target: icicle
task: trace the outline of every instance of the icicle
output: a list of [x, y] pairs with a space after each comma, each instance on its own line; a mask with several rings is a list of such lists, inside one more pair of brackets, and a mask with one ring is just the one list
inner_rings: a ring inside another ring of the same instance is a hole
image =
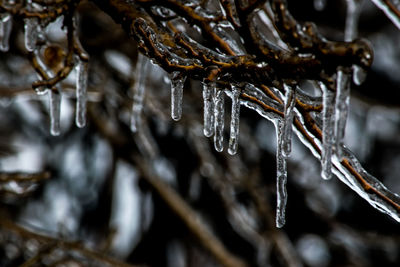
[[322, 113], [323, 121], [323, 136], [321, 156], [322, 170], [321, 174], [324, 179], [330, 179], [332, 174], [332, 160], [331, 162], [332, 154], [332, 148], [334, 141], [334, 121], [335, 123], [334, 117], [335, 97], [334, 93], [330, 90], [322, 83], [320, 83], [323, 93], [323, 109]]
[[50, 133], [54, 136], [58, 136], [60, 133], [60, 113], [61, 97], [61, 93], [57, 90], [49, 90], [49, 98], [50, 118]]
[[209, 81], [203, 80], [203, 86], [204, 116], [204, 127], [203, 132], [206, 137], [211, 137], [214, 133], [214, 106], [213, 97], [215, 93], [216, 87], [216, 82], [214, 81]]
[[324, 10], [326, 6], [327, 2], [327, 0], [314, 0], [314, 6], [315, 10], [320, 11]]
[[344, 140], [345, 130], [347, 119], [349, 105], [350, 91], [350, 82], [348, 74], [344, 73], [340, 68], [337, 72], [336, 87], [335, 113], [335, 132], [334, 134], [336, 138], [336, 154], [341, 161], [342, 156], [343, 138]]
[[39, 30], [39, 23], [38, 18], [34, 17], [30, 18], [28, 18], [24, 19], [25, 25], [24, 24], [25, 33], [24, 38], [25, 36], [25, 48], [30, 52], [34, 51], [36, 48], [36, 43], [38, 38]]
[[359, 85], [360, 85], [365, 81], [367, 73], [363, 68], [357, 65], [353, 65], [352, 67], [353, 73], [352, 77], [354, 84]]
[[284, 122], [280, 119], [274, 121], [276, 131], [277, 141], [277, 149], [276, 156], [277, 164], [276, 162], [277, 178], [277, 197], [276, 220], [276, 226], [279, 228], [283, 227], [285, 223], [285, 214], [287, 199], [286, 182], [287, 184], [287, 173], [286, 160], [282, 152], [283, 132]]
[[9, 40], [12, 29], [12, 18], [11, 14], [8, 13], [4, 13], [0, 15], [0, 50], [4, 52], [5, 52], [9, 50]]
[[214, 125], [215, 125], [214, 146], [216, 150], [216, 151], [221, 152], [223, 151], [223, 143], [224, 121], [224, 91], [222, 90], [216, 90], [214, 100], [214, 112], [215, 120]]
[[289, 157], [291, 152], [292, 127], [293, 120], [294, 116], [294, 111], [296, 96], [296, 88], [284, 84], [284, 85], [286, 92], [284, 112], [284, 119], [282, 125], [282, 152], [285, 157]]
[[400, 29], [400, 19], [396, 12], [394, 11], [397, 11], [396, 8], [387, 3], [387, 1], [385, 0], [372, 0], [373, 3], [384, 12], [389, 19], [393, 22], [398, 29]]
[[357, 36], [358, 34], [357, 35], [358, 22], [361, 9], [361, 5], [363, 0], [346, 0], [347, 6], [347, 11], [345, 29], [345, 35], [344, 40], [347, 42], [353, 41]]
[[240, 94], [240, 90], [237, 86], [233, 85], [232, 86], [232, 107], [231, 112], [230, 133], [230, 137], [229, 141], [228, 152], [230, 155], [234, 155], [237, 153], [238, 147], [239, 129], [240, 107], [240, 102], [239, 98]]
[[176, 71], [171, 74], [171, 116], [173, 120], [177, 121], [181, 119], [182, 113], [183, 88], [186, 78], [186, 76], [182, 76], [181, 72]]
[[76, 114], [75, 121], [77, 126], [81, 128], [85, 126], [86, 122], [86, 110], [87, 92], [88, 70], [88, 62], [80, 60], [79, 58], [79, 60], [76, 66], [76, 99], [77, 97], [76, 104]]
[[151, 67], [150, 60], [141, 53], [138, 55], [137, 64], [136, 62], [135, 82], [133, 86], [133, 99], [131, 119], [131, 124], [130, 124], [132, 132], [137, 132], [141, 124], [141, 115], [143, 107], [144, 93], [146, 85], [146, 78], [149, 72]]

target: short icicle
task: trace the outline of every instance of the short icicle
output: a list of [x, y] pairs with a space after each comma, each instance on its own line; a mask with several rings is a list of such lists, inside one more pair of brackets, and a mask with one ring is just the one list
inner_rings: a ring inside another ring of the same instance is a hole
[[215, 121], [214, 123], [215, 127], [214, 142], [214, 146], [216, 150], [216, 151], [221, 152], [223, 151], [223, 144], [224, 122], [224, 92], [221, 88], [220, 90], [216, 90], [214, 98], [214, 111]]
[[286, 160], [283, 154], [282, 147], [283, 128], [284, 122], [280, 119], [276, 119], [274, 123], [276, 131], [277, 145], [276, 159], [277, 181], [277, 196], [276, 219], [276, 226], [279, 228], [283, 227], [285, 223], [285, 218], [287, 199], [287, 192], [286, 188], [287, 180], [287, 171]]
[[319, 83], [322, 89], [323, 93], [323, 109], [322, 113], [323, 123], [323, 130], [321, 158], [322, 169], [321, 176], [326, 180], [331, 178], [332, 174], [332, 149], [334, 142], [334, 121], [335, 95], [324, 83]]
[[214, 81], [207, 81], [205, 78], [203, 81], [203, 105], [204, 113], [203, 117], [204, 125], [203, 132], [206, 137], [211, 137], [214, 133], [214, 105], [213, 98], [215, 93], [216, 87], [216, 82]]
[[77, 127], [81, 128], [85, 126], [86, 124], [86, 109], [87, 95], [88, 73], [88, 62], [83, 60], [79, 59], [77, 64], [75, 68], [76, 68], [76, 99], [77, 97], [76, 104], [76, 113], [75, 120]]
[[230, 132], [230, 136], [228, 148], [228, 153], [231, 155], [235, 155], [237, 152], [238, 148], [239, 130], [240, 108], [240, 89], [236, 85], [232, 85], [232, 104], [231, 113]]
[[171, 116], [173, 120], [177, 121], [181, 119], [182, 113], [183, 92], [184, 84], [186, 80], [186, 76], [183, 76], [181, 72], [177, 71], [171, 73]]
[[344, 142], [345, 130], [347, 119], [349, 106], [350, 92], [350, 82], [349, 75], [345, 73], [342, 69], [337, 70], [336, 89], [335, 112], [335, 130], [334, 134], [336, 138], [335, 143], [336, 141], [336, 154], [340, 160], [342, 157], [342, 149]]
[[3, 13], [1, 14], [0, 15], [0, 51], [1, 51], [5, 52], [9, 50], [9, 42], [10, 36], [12, 29], [12, 15], [8, 13]]
[[24, 21], [25, 25], [24, 26], [25, 33], [24, 37], [25, 43], [25, 48], [30, 52], [34, 51], [36, 48], [36, 43], [38, 38], [39, 32], [39, 23], [38, 18], [34, 17], [30, 18], [25, 18]]
[[292, 135], [292, 127], [294, 115], [294, 111], [296, 96], [296, 87], [293, 87], [286, 84], [284, 84], [285, 92], [286, 90], [284, 105], [285, 103], [284, 112], [284, 116], [282, 126], [282, 141], [281, 143], [283, 156], [288, 157], [290, 156], [291, 151], [292, 147], [291, 143]]
[[61, 94], [58, 89], [52, 89], [54, 90], [49, 90], [49, 99], [50, 119], [50, 133], [54, 136], [58, 136], [60, 133], [60, 114], [61, 98]]
[[150, 61], [147, 57], [140, 53], [139, 52], [137, 60], [135, 75], [135, 81], [132, 87], [133, 99], [130, 128], [133, 133], [137, 132], [141, 124], [141, 116], [143, 108], [144, 95], [145, 91], [146, 83], [146, 78], [148, 74], [151, 67]]

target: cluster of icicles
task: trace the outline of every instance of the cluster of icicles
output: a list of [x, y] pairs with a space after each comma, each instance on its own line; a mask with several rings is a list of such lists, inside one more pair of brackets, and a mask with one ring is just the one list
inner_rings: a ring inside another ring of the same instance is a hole
[[[76, 112], [75, 121], [77, 126], [81, 128], [85, 126], [86, 122], [87, 81], [88, 79], [88, 62], [81, 60], [79, 56], [75, 56], [76, 88]], [[24, 19], [24, 42], [26, 50], [34, 53], [41, 68], [45, 70], [46, 74], [51, 80], [56, 74], [40, 59], [39, 52], [39, 48], [37, 44], [38, 39], [43, 37], [43, 29], [38, 18], [34, 17]], [[36, 88], [37, 94], [41, 95], [48, 94], [49, 100], [50, 128], [50, 133], [55, 136], [60, 135], [60, 117], [61, 95], [61, 88], [58, 83], [53, 89], [42, 87]], [[9, 51], [9, 41], [13, 22], [11, 13], [2, 13], [0, 16], [0, 50], [4, 52]], [[31, 3], [28, 3], [28, 8], [33, 8]]]
[[[277, 110], [282, 110], [277, 102], [267, 97], [263, 91], [251, 84], [240, 85], [232, 84], [230, 90], [217, 88], [217, 82], [204, 79], [203, 83], [203, 132], [206, 137], [214, 136], [214, 146], [217, 152], [223, 152], [224, 146], [225, 93], [231, 98], [231, 109], [230, 132], [228, 147], [228, 154], [236, 155], [238, 149], [240, 105], [243, 105], [258, 112], [262, 116], [272, 121], [276, 127], [277, 145], [277, 210], [276, 223], [277, 227], [282, 227], [285, 222], [285, 210], [287, 199], [286, 185], [287, 177], [286, 159], [290, 156], [291, 152], [292, 127], [294, 118], [297, 111], [295, 107], [297, 96], [309, 103], [310, 99], [295, 85], [284, 84], [284, 94], [275, 88], [271, 88], [283, 100], [283, 117], [271, 112], [267, 112], [258, 105], [240, 98], [242, 92], [269, 104]], [[336, 75], [336, 93], [321, 83], [316, 83], [323, 93], [322, 102], [323, 106], [322, 117], [323, 124], [322, 128], [323, 134], [321, 158], [322, 168], [321, 176], [325, 179], [330, 179], [332, 175], [332, 157], [342, 158], [343, 141], [348, 111], [351, 80], [351, 74], [345, 72], [342, 68], [338, 68]], [[135, 132], [139, 130], [143, 105], [145, 82], [145, 78], [149, 70], [150, 61], [144, 56], [140, 54], [138, 59], [136, 73], [136, 82], [133, 89], [133, 96], [134, 100], [132, 108], [131, 129]], [[172, 72], [170, 76], [171, 84], [171, 118], [176, 121], [180, 119], [182, 115], [183, 88], [186, 78], [181, 72]], [[364, 78], [365, 73], [359, 66], [353, 66], [352, 72], [354, 84], [360, 84]], [[316, 97], [314, 104], [321, 104], [321, 99]]]

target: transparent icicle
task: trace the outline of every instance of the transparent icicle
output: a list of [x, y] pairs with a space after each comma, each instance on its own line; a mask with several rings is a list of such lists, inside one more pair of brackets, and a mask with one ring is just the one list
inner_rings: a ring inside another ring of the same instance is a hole
[[216, 151], [221, 152], [223, 151], [223, 143], [224, 121], [224, 91], [222, 90], [216, 90], [214, 98], [214, 111], [215, 121], [214, 123], [215, 127], [214, 142], [214, 146], [216, 150]]
[[24, 21], [25, 25], [24, 26], [25, 33], [24, 37], [25, 43], [25, 48], [30, 52], [34, 51], [36, 48], [36, 43], [38, 38], [40, 25], [39, 24], [38, 18], [34, 17], [30, 18], [25, 18]]
[[347, 119], [349, 106], [350, 92], [350, 84], [349, 75], [343, 72], [340, 68], [337, 72], [336, 87], [335, 113], [335, 133], [334, 133], [336, 140], [335, 139], [336, 145], [336, 154], [340, 160], [342, 157], [342, 149], [344, 141], [345, 130]]
[[285, 215], [287, 200], [287, 192], [286, 188], [287, 178], [287, 173], [286, 160], [283, 154], [282, 148], [283, 136], [283, 130], [284, 122], [280, 119], [274, 121], [275, 129], [276, 129], [277, 143], [276, 161], [277, 161], [276, 165], [277, 175], [277, 196], [276, 219], [276, 226], [279, 228], [283, 227], [285, 223]]
[[322, 89], [323, 93], [323, 109], [322, 113], [323, 123], [323, 130], [321, 158], [322, 170], [321, 174], [324, 179], [330, 179], [332, 175], [332, 149], [334, 142], [334, 122], [335, 94], [330, 90], [322, 83], [319, 83]]
[[180, 72], [176, 71], [171, 73], [171, 116], [173, 120], [177, 121], [181, 119], [182, 113], [183, 92], [184, 84], [186, 80], [186, 76], [183, 76]]
[[400, 29], [400, 19], [395, 10], [392, 7], [392, 5], [385, 3], [388, 1], [382, 0], [372, 0], [373, 3], [384, 12], [389, 19], [393, 22], [398, 29]]
[[240, 89], [236, 85], [232, 85], [232, 104], [231, 113], [230, 132], [230, 136], [228, 148], [228, 153], [231, 155], [235, 155], [237, 152], [238, 148], [239, 130], [240, 108], [240, 98], [239, 100], [240, 93]]
[[8, 51], [9, 49], [9, 40], [12, 29], [12, 18], [11, 14], [7, 13], [2, 13], [4, 14], [0, 14], [0, 50], [4, 52]]
[[203, 99], [204, 117], [203, 115], [204, 127], [203, 132], [206, 137], [211, 137], [214, 133], [214, 105], [213, 98], [215, 93], [216, 87], [216, 82], [214, 81], [208, 81], [204, 80], [203, 83]]
[[357, 65], [353, 65], [352, 67], [353, 73], [352, 77], [354, 84], [359, 85], [360, 85], [365, 81], [367, 74], [367, 72], [361, 67]]
[[60, 113], [61, 97], [61, 93], [57, 90], [49, 90], [49, 97], [50, 117], [50, 133], [54, 136], [58, 136], [60, 133]]
[[346, 20], [345, 27], [345, 35], [344, 40], [347, 42], [353, 41], [357, 37], [358, 33], [358, 24], [359, 16], [361, 11], [361, 7], [363, 0], [346, 0], [347, 8]]
[[314, 0], [314, 6], [315, 10], [320, 11], [324, 10], [326, 6], [327, 2], [327, 0]]
[[81, 128], [85, 126], [86, 124], [86, 110], [87, 94], [88, 72], [88, 62], [80, 59], [79, 60], [75, 68], [76, 68], [76, 115], [75, 120], [77, 127]]
[[282, 148], [282, 152], [285, 157], [289, 157], [290, 156], [292, 145], [291, 147], [292, 131], [292, 126], [294, 115], [294, 111], [296, 96], [296, 88], [290, 86], [286, 84], [284, 84], [285, 91], [286, 91], [285, 95], [285, 100], [284, 105], [285, 103], [284, 112], [284, 117], [282, 125], [282, 144], [281, 142]]
[[130, 124], [132, 132], [137, 132], [141, 124], [141, 117], [143, 106], [144, 95], [146, 84], [146, 78], [150, 70], [151, 66], [150, 61], [147, 57], [140, 53], [138, 56], [137, 62], [136, 64], [135, 81], [132, 88], [133, 92], [133, 100], [131, 118], [131, 124]]

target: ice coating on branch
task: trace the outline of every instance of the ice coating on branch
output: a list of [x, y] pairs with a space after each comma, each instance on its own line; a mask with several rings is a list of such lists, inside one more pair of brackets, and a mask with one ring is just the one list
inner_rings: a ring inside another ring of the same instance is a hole
[[60, 133], [60, 113], [61, 97], [61, 93], [57, 90], [49, 90], [49, 98], [50, 118], [50, 133], [54, 136], [58, 136]]
[[[398, 29], [400, 29], [400, 19], [394, 10], [391, 9], [392, 4], [387, 4], [385, 0], [372, 0], [373, 3], [384, 12], [389, 19], [393, 22]], [[395, 8], [396, 10], [396, 7]]]
[[285, 214], [287, 199], [287, 192], [286, 188], [287, 178], [287, 173], [286, 160], [283, 154], [282, 147], [282, 142], [284, 122], [280, 119], [274, 121], [275, 129], [276, 129], [277, 145], [276, 159], [277, 163], [276, 162], [277, 178], [277, 196], [276, 219], [276, 226], [279, 228], [283, 227], [285, 223]]
[[350, 80], [348, 74], [344, 73], [342, 69], [337, 70], [336, 89], [335, 112], [335, 132], [334, 134], [336, 138], [336, 154], [340, 160], [342, 157], [342, 149], [344, 141], [345, 130], [347, 119], [349, 106], [350, 96]]
[[171, 116], [173, 120], [177, 121], [181, 119], [182, 113], [183, 92], [184, 84], [186, 80], [186, 76], [183, 76], [180, 72], [176, 71], [171, 73]]
[[236, 154], [238, 149], [239, 129], [240, 107], [240, 102], [239, 98], [240, 94], [240, 89], [236, 85], [232, 85], [232, 104], [231, 113], [230, 132], [230, 136], [228, 148], [228, 152], [231, 156]]
[[206, 137], [211, 137], [214, 133], [214, 106], [213, 97], [215, 93], [216, 87], [216, 82], [214, 81], [208, 81], [204, 80], [203, 83], [203, 102], [204, 116], [203, 114], [204, 127], [203, 132]]
[[0, 50], [4, 52], [8, 51], [9, 49], [9, 40], [12, 29], [12, 18], [11, 14], [7, 13], [2, 13], [4, 14], [0, 14]]
[[352, 77], [354, 84], [359, 85], [360, 85], [365, 81], [367, 73], [363, 68], [357, 65], [353, 65], [352, 67], [353, 73]]
[[78, 62], [75, 68], [76, 68], [76, 113], [75, 120], [77, 127], [81, 128], [85, 126], [86, 124], [86, 109], [87, 95], [88, 73], [88, 62], [80, 59], [78, 59]]
[[292, 126], [294, 115], [294, 111], [296, 96], [296, 88], [290, 86], [286, 84], [284, 84], [285, 92], [286, 90], [284, 104], [285, 104], [284, 109], [284, 117], [282, 123], [282, 143], [281, 141], [282, 148], [282, 152], [285, 157], [289, 157], [290, 156], [292, 145], [291, 147], [292, 131]]
[[223, 143], [224, 121], [224, 91], [222, 90], [216, 90], [214, 98], [213, 97], [214, 103], [214, 115], [215, 119], [214, 123], [215, 127], [214, 142], [214, 146], [216, 150], [216, 151], [221, 152], [223, 151]]
[[332, 154], [332, 149], [334, 141], [334, 121], [335, 123], [334, 117], [335, 97], [334, 93], [326, 86], [322, 83], [320, 83], [323, 93], [323, 109], [322, 113], [323, 125], [323, 129], [321, 158], [322, 170], [321, 174], [324, 179], [330, 179], [332, 174], [332, 160], [331, 162]]
[[25, 25], [24, 26], [25, 33], [24, 37], [25, 43], [25, 48], [30, 52], [34, 51], [36, 48], [36, 43], [38, 38], [39, 30], [39, 23], [38, 18], [34, 17], [30, 18], [25, 18], [24, 21]]
[[327, 2], [327, 0], [314, 0], [314, 6], [315, 10], [320, 11], [324, 10], [326, 6]]
[[137, 59], [135, 75], [135, 81], [132, 88], [133, 92], [133, 100], [131, 118], [131, 124], [130, 124], [132, 132], [137, 132], [141, 124], [141, 117], [143, 106], [144, 95], [146, 84], [146, 78], [149, 72], [151, 66], [150, 64], [150, 60], [142, 54], [140, 52]]
[[353, 41], [357, 37], [358, 27], [358, 22], [361, 9], [361, 5], [363, 1], [364, 0], [346, 0], [347, 8], [346, 20], [345, 27], [345, 33], [344, 40], [347, 42]]

